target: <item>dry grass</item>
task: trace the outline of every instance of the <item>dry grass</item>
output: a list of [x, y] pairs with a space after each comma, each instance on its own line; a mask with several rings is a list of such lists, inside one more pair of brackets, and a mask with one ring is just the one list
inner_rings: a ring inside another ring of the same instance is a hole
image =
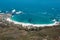
[[57, 27], [53, 26], [55, 27], [51, 27], [39, 28], [32, 28], [30, 29], [24, 28], [20, 25], [10, 25], [0, 24], [0, 40], [60, 40], [60, 26], [55, 26]]

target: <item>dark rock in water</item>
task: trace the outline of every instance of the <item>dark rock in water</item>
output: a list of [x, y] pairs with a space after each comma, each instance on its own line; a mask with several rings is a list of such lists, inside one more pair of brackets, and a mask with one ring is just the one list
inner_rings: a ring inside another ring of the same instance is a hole
[[32, 22], [32, 18], [29, 18], [28, 21], [29, 22], [31, 23]]
[[12, 13], [12, 15], [15, 15], [15, 13]]
[[60, 19], [56, 19], [57, 23], [59, 20]]

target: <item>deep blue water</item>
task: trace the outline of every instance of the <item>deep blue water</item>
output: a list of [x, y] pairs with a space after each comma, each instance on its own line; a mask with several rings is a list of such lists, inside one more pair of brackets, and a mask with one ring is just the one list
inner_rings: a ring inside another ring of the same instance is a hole
[[59, 21], [60, 21], [60, 0], [0, 0], [0, 10], [2, 10], [2, 12], [9, 11], [11, 12], [12, 8], [17, 10], [18, 11], [22, 11], [24, 13], [20, 14], [17, 14], [19, 15], [15, 14], [14, 17], [10, 18], [13, 20], [20, 22], [30, 23], [37, 24], [49, 24], [54, 22], [51, 20], [56, 19]]

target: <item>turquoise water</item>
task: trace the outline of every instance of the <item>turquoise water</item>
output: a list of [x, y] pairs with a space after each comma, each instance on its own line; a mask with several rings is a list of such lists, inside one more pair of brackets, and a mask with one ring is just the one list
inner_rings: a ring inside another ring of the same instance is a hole
[[51, 20], [56, 19], [59, 21], [60, 21], [60, 0], [0, 0], [0, 10], [2, 10], [2, 12], [9, 11], [10, 13], [12, 9], [16, 9], [16, 11], [22, 11], [24, 13], [20, 14], [14, 14], [14, 17], [11, 17], [11, 19], [19, 22], [29, 23], [36, 24], [49, 24], [54, 22]]

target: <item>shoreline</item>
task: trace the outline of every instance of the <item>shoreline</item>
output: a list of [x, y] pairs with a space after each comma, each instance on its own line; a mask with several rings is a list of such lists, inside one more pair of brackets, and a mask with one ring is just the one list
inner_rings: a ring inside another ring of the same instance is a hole
[[[1, 16], [2, 14], [2, 18], [3, 18], [7, 21], [9, 22], [13, 22], [14, 24], [18, 24], [24, 26], [22, 27], [27, 26], [39, 27], [43, 27], [48, 26], [48, 27], [51, 26], [55, 26], [60, 24], [60, 22], [57, 22], [55, 19], [51, 21], [54, 21], [54, 23], [48, 24], [34, 24], [21, 22], [18, 22], [11, 19], [9, 18], [13, 15], [9, 13], [9, 14], [0, 13]], [[18, 14], [23, 12], [19, 11], [17, 13], [16, 10], [14, 10], [16, 9], [12, 10], [12, 13], [16, 12], [16, 13]], [[3, 16], [4, 16], [5, 17], [3, 17]]]
[[27, 23], [19, 22], [12, 20], [9, 18], [7, 18], [7, 21], [12, 22], [15, 24], [18, 24], [24, 26], [34, 26], [32, 27], [36, 26], [34, 27], [40, 27], [51, 26], [59, 25], [59, 22], [55, 21], [54, 23], [48, 24], [33, 24]]

